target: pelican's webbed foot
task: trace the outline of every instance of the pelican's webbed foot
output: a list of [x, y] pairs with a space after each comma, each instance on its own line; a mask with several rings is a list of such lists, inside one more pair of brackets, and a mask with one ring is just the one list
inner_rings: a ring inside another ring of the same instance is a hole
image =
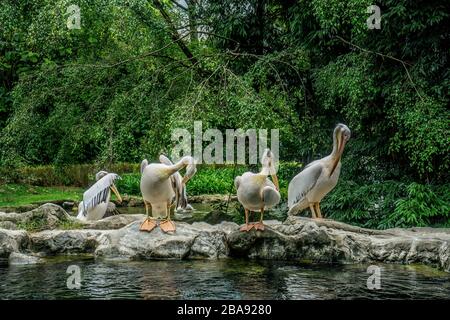
[[176, 228], [175, 224], [172, 220], [166, 219], [167, 220], [162, 220], [159, 225], [162, 231], [166, 233], [174, 233], [176, 230]]
[[249, 231], [256, 226], [255, 225], [254, 223], [249, 223], [244, 225], [240, 228], [240, 231], [244, 232], [248, 232]]
[[262, 221], [259, 222], [254, 224], [254, 226], [255, 230], [259, 230], [263, 231], [265, 230], [265, 226]]
[[151, 232], [155, 227], [156, 229], [157, 224], [156, 220], [148, 218], [141, 224], [141, 225], [139, 230], [142, 231]]

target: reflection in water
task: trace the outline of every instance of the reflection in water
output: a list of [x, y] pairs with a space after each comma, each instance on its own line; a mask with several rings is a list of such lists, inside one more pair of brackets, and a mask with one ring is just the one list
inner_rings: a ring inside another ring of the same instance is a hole
[[[366, 273], [367, 265], [306, 265], [284, 262], [252, 261], [228, 259], [216, 261], [177, 261], [109, 262], [96, 262], [92, 260], [56, 261], [41, 265], [0, 267], [0, 299], [109, 299], [114, 298], [153, 299], [357, 299], [422, 299], [439, 298], [450, 299], [450, 275], [425, 266], [381, 265], [381, 290], [367, 290], [366, 281], [370, 274]], [[66, 286], [67, 277], [66, 270], [71, 263], [81, 267], [82, 275], [81, 290], [69, 290]]]

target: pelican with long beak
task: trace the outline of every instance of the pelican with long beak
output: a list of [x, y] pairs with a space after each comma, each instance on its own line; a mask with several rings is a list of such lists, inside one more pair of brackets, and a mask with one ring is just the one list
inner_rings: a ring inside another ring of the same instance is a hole
[[343, 124], [338, 124], [334, 130], [333, 137], [333, 149], [330, 155], [319, 160], [314, 161], [307, 165], [300, 173], [295, 176], [289, 184], [288, 191], [288, 205], [289, 209], [288, 214], [293, 215], [309, 207], [313, 218], [322, 218], [322, 214], [320, 208], [320, 202], [336, 185], [339, 178], [341, 167], [341, 158], [346, 144], [350, 138], [351, 132], [349, 128]]
[[[275, 168], [275, 161], [273, 153], [268, 149], [266, 149], [263, 154], [261, 161], [262, 165], [262, 170], [258, 173], [246, 172], [241, 176], [237, 176], [235, 179], [235, 185], [237, 192], [238, 201], [243, 205], [245, 212], [245, 225], [239, 229], [242, 231], [250, 231], [253, 227], [256, 230], [264, 230], [263, 217], [264, 211], [278, 204], [280, 200], [279, 186]], [[260, 220], [256, 223], [249, 223], [249, 211], [260, 211]], [[269, 174], [272, 178], [273, 182], [268, 179]]]
[[[160, 163], [151, 163], [150, 165], [146, 159], [141, 162], [141, 178], [140, 187], [146, 209], [147, 219], [141, 225], [140, 230], [150, 232], [159, 224], [162, 231], [168, 233], [172, 233], [176, 231], [176, 227], [170, 216], [172, 206], [175, 205], [180, 198], [176, 193], [185, 188], [186, 183], [196, 174], [196, 165], [194, 159], [189, 156], [183, 157], [179, 162], [172, 164], [170, 160], [164, 156], [160, 156]], [[186, 167], [186, 173], [180, 182], [179, 176], [176, 173]], [[152, 216], [148, 215], [151, 209]]]
[[119, 202], [123, 202], [121, 196], [114, 183], [116, 179], [120, 179], [120, 176], [114, 173], [109, 173], [105, 171], [101, 171], [96, 174], [96, 183], [83, 194], [83, 201], [81, 201], [78, 207], [78, 213], [77, 218], [81, 220], [99, 220], [103, 218], [108, 208], [111, 195], [111, 190], [115, 194]]

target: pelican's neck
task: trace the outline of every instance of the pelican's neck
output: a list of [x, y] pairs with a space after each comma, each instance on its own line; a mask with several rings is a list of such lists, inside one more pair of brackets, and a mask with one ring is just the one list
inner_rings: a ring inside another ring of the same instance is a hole
[[192, 159], [191, 157], [187, 156], [185, 156], [176, 163], [173, 165], [168, 166], [168, 170], [169, 176], [179, 171], [184, 168], [191, 163]]
[[338, 139], [339, 130], [335, 130], [333, 134], [333, 148], [331, 153], [330, 156], [333, 160], [339, 161], [342, 154], [342, 152], [339, 152]]
[[260, 172], [258, 173], [261, 175], [263, 175], [267, 177], [267, 176], [271, 175], [271, 171], [269, 167], [267, 166], [263, 166]]

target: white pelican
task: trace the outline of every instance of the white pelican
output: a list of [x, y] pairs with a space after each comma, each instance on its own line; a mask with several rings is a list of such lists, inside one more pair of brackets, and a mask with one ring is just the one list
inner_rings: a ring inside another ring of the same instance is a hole
[[[140, 230], [151, 232], [157, 225], [157, 219], [163, 218], [159, 224], [162, 232], [175, 232], [176, 228], [170, 217], [170, 211], [172, 206], [180, 199], [177, 195], [177, 190], [182, 190], [183, 187], [196, 172], [196, 167], [194, 159], [189, 156], [183, 157], [180, 161], [175, 164], [169, 164], [170, 160], [163, 156], [159, 160], [164, 163], [151, 163], [150, 165], [146, 159], [141, 162], [141, 177], [140, 188], [143, 197], [147, 215], [147, 219], [141, 225]], [[186, 167], [186, 173], [181, 181], [173, 174]], [[149, 208], [151, 209], [152, 217], [149, 216]]]
[[345, 146], [351, 135], [350, 129], [345, 124], [338, 124], [334, 130], [333, 137], [333, 149], [330, 155], [319, 160], [314, 161], [307, 165], [300, 173], [295, 176], [289, 184], [288, 191], [288, 199], [289, 215], [295, 214], [309, 207], [312, 214], [312, 218], [322, 218], [320, 207], [320, 202], [336, 185], [340, 174], [341, 164], [340, 160]]
[[[241, 176], [237, 176], [234, 181], [237, 192], [238, 200], [243, 206], [245, 211], [245, 226], [241, 227], [240, 231], [250, 231], [253, 227], [257, 230], [264, 230], [263, 218], [264, 210], [272, 207], [279, 203], [280, 199], [279, 186], [275, 168], [273, 153], [268, 149], [266, 149], [261, 159], [262, 169], [259, 173], [246, 172]], [[249, 211], [260, 211], [260, 222], [249, 224]], [[269, 174], [272, 178], [273, 182], [268, 179]]]
[[111, 195], [111, 190], [114, 192], [119, 202], [123, 201], [114, 183], [115, 180], [120, 179], [120, 176], [114, 173], [109, 173], [105, 171], [101, 171], [96, 174], [96, 183], [83, 194], [83, 201], [81, 201], [78, 207], [78, 214], [77, 218], [81, 220], [98, 220], [103, 218], [108, 208]]
[[[176, 196], [175, 207], [177, 211], [193, 210], [192, 206], [188, 204], [187, 192], [186, 191], [186, 185], [182, 181], [182, 177], [178, 170], [171, 177], [172, 186], [174, 190]], [[172, 161], [164, 155], [160, 155], [159, 159], [161, 163], [171, 166], [173, 165]]]

